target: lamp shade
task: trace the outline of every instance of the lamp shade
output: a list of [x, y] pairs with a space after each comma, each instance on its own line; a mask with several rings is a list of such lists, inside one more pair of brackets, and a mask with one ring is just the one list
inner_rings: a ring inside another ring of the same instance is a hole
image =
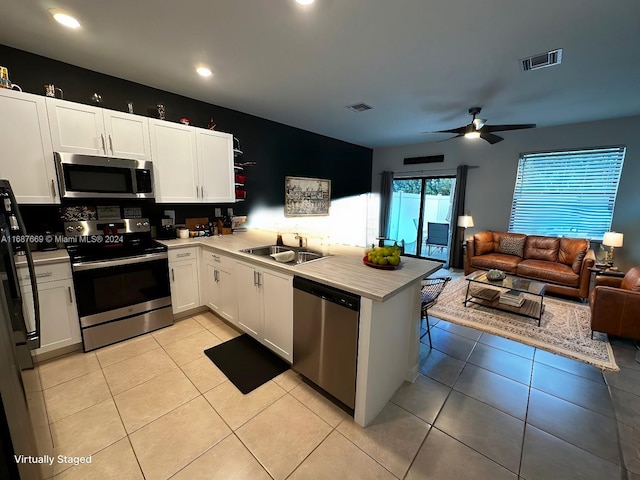
[[468, 215], [458, 216], [458, 221], [457, 225], [464, 228], [473, 227], [474, 225], [473, 219], [472, 216]]
[[606, 246], [617, 247], [623, 247], [623, 234], [616, 232], [605, 232], [602, 243]]

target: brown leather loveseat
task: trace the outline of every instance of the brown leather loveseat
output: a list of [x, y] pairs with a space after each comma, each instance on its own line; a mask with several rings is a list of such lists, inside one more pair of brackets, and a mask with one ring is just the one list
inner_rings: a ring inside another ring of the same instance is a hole
[[629, 270], [623, 278], [600, 275], [596, 277], [595, 286], [590, 295], [591, 319], [591, 330], [618, 336], [631, 338], [636, 340], [640, 339], [640, 267], [634, 267]]
[[589, 247], [589, 240], [579, 239], [539, 236], [502, 232], [483, 231], [476, 234], [466, 242], [466, 253], [464, 261], [465, 275], [477, 270], [498, 269], [510, 274], [541, 281], [547, 284], [547, 292], [575, 297], [584, 300], [589, 295], [590, 269], [595, 264], [595, 254]]

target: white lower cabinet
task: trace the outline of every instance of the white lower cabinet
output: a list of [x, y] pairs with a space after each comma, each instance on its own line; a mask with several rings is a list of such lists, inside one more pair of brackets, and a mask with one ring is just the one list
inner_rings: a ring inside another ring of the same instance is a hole
[[203, 248], [201, 262], [202, 267], [201, 286], [201, 296], [204, 304], [224, 319], [234, 324], [237, 324], [237, 313], [238, 307], [236, 283], [234, 278], [235, 262], [227, 257], [209, 249]]
[[292, 276], [276, 271], [242, 262], [236, 262], [235, 276], [238, 293], [238, 325], [259, 341], [289, 362], [293, 362], [293, 297]]
[[[81, 343], [81, 336], [70, 265], [67, 263], [35, 267], [41, 322], [41, 330], [40, 335], [41, 347], [33, 352], [35, 355], [42, 354], [73, 345]], [[23, 306], [29, 330], [34, 330], [35, 326], [33, 295], [27, 268], [19, 268], [18, 273], [23, 301]]]
[[169, 250], [170, 283], [173, 314], [178, 314], [191, 309], [201, 306], [199, 290], [198, 267], [198, 247], [187, 247]]

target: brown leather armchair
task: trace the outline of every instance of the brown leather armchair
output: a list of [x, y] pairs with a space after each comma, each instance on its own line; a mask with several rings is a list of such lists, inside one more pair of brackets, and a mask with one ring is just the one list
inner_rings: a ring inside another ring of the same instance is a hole
[[640, 267], [634, 267], [628, 271], [624, 278], [616, 277], [609, 277], [604, 275], [596, 276], [595, 286], [590, 295], [591, 319], [591, 331], [596, 331], [627, 338], [640, 339]]

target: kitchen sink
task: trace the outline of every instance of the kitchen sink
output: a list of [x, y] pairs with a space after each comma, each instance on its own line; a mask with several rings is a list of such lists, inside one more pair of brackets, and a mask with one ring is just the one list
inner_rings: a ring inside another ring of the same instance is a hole
[[316, 251], [311, 250], [304, 247], [294, 247], [274, 245], [270, 245], [264, 246], [243, 249], [241, 252], [268, 258], [274, 261], [277, 261], [270, 255], [274, 254], [288, 252], [294, 252], [295, 258], [287, 262], [278, 262], [292, 265], [296, 265], [306, 263], [310, 261], [318, 260], [329, 256]]
[[294, 250], [292, 248], [281, 246], [273, 245], [271, 246], [266, 246], [250, 248], [241, 250], [241, 252], [247, 253], [260, 256], [268, 256], [272, 254], [285, 252]]

